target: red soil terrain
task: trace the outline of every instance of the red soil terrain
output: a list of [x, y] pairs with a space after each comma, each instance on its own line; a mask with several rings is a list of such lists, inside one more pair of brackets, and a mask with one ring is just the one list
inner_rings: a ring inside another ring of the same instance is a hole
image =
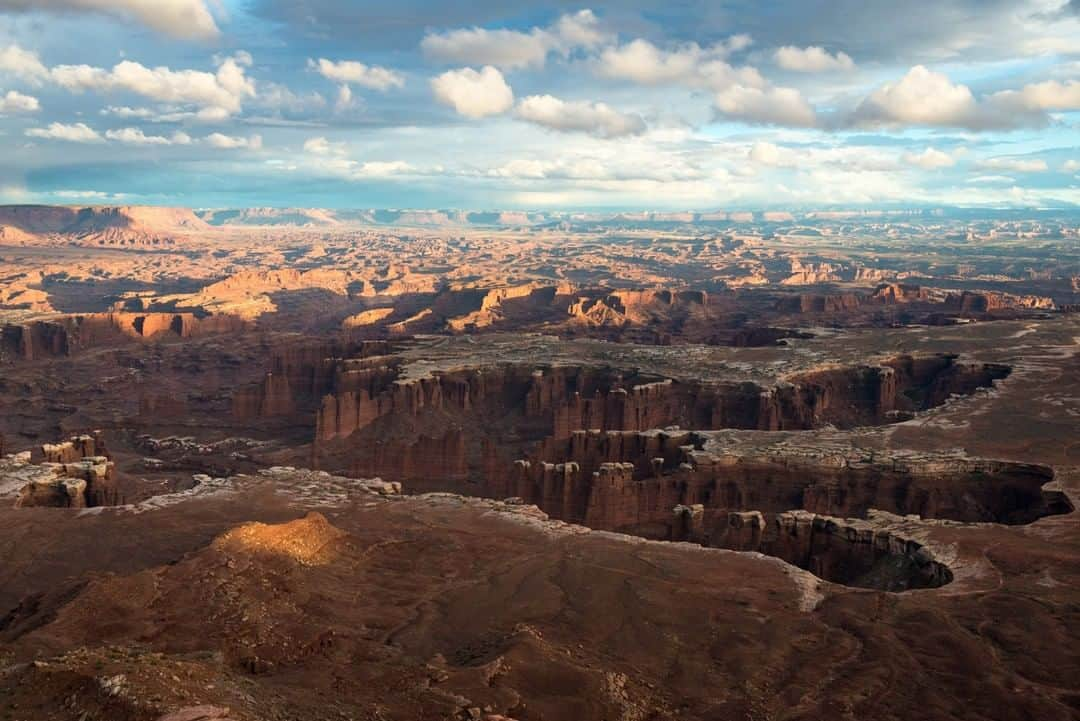
[[1009, 243], [1009, 224], [906, 224], [899, 235], [845, 218], [659, 216], [558, 219], [539, 214], [223, 211], [19, 207], [0, 208], [0, 549], [0, 720], [145, 721], [395, 720], [984, 719], [1074, 719], [1080, 714], [1080, 529], [1075, 508], [1080, 494], [1080, 316], [1076, 315], [1075, 229], [1047, 224], [1045, 244], [1059, 242], [1058, 260], [1036, 272], [1028, 241]]

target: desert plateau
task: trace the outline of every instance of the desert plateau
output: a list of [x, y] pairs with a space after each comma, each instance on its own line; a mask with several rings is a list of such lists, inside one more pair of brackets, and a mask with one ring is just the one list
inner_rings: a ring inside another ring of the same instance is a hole
[[[683, 220], [580, 216], [518, 224], [385, 226], [362, 221], [266, 226], [214, 221], [189, 211], [7, 207], [0, 214], [24, 242], [1, 249], [6, 268], [0, 407], [3, 564], [0, 679], [11, 718], [159, 719], [186, 708], [229, 709], [227, 719], [443, 718], [588, 719], [992, 717], [1006, 703], [1019, 717], [1070, 718], [1077, 712], [1076, 599], [1080, 534], [1074, 510], [1080, 487], [1080, 331], [1077, 226], [1057, 219], [987, 221], [908, 219], [905, 239], [849, 252], [842, 238], [873, 233], [878, 220]], [[952, 254], [979, 243], [977, 266], [919, 257], [934, 234], [954, 237]]]
[[1080, 721], [1080, 132], [1080, 5], [1077, 0], [792, 2], [601, 0], [587, 7], [545, 0], [456, 4], [357, 0], [0, 0], [0, 628], [0, 721]]

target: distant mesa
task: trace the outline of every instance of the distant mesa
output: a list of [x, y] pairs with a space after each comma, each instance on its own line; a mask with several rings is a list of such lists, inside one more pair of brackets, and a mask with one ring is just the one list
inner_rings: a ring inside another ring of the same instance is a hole
[[[18, 231], [36, 235], [88, 235], [107, 244], [125, 236], [120, 232], [155, 238], [220, 228], [236, 229], [274, 227], [324, 230], [358, 228], [466, 229], [471, 227], [490, 229], [610, 230], [635, 228], [672, 229], [693, 226], [703, 228], [730, 228], [749, 225], [765, 226], [766, 232], [802, 236], [821, 236], [818, 224], [875, 219], [886, 221], [924, 217], [942, 217], [946, 211], [935, 209], [810, 211], [754, 210], [595, 212], [444, 209], [343, 209], [291, 207], [219, 208], [196, 209], [140, 206], [72, 206], [0, 205], [0, 242], [10, 244]], [[968, 211], [952, 208], [948, 213], [961, 218]]]
[[177, 237], [195, 232], [209, 232], [213, 228], [189, 209], [145, 206], [65, 206], [9, 205], [0, 207], [0, 239], [19, 244], [32, 244], [40, 238], [56, 235], [69, 236], [80, 244], [103, 245], [156, 245], [173, 243]]

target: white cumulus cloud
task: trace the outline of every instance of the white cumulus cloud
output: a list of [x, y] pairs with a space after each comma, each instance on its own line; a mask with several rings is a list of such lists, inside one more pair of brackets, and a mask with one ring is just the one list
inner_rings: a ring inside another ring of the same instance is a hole
[[603, 103], [596, 103], [584, 101], [566, 101], [549, 95], [528, 96], [519, 102], [514, 115], [524, 120], [555, 130], [566, 132], [583, 132], [599, 137], [612, 138], [640, 134], [646, 130], [646, 123], [639, 115], [620, 112]]
[[1039, 159], [1015, 157], [993, 157], [978, 161], [976, 164], [978, 168], [1025, 173], [1044, 172], [1049, 169], [1048, 165], [1045, 160]]
[[220, 133], [212, 133], [205, 138], [206, 142], [212, 147], [220, 149], [246, 149], [257, 150], [262, 147], [262, 139], [260, 135], [253, 135], [249, 137], [230, 136]]
[[987, 98], [987, 104], [998, 113], [1024, 113], [1040, 117], [1048, 111], [1067, 111], [1080, 110], [1080, 80], [1059, 81], [1054, 79], [1027, 85], [1018, 90], [1007, 90], [994, 93]]
[[99, 112], [103, 115], [109, 115], [122, 118], [140, 118], [147, 119], [155, 117], [158, 114], [148, 108], [134, 108], [126, 106], [116, 106], [108, 105]]
[[17, 45], [10, 45], [0, 51], [0, 71], [14, 75], [32, 83], [37, 84], [48, 77], [49, 72], [36, 53], [24, 49]]
[[218, 35], [219, 30], [205, 0], [0, 0], [0, 10], [35, 11], [45, 10], [71, 12], [96, 12], [132, 18], [157, 31], [179, 38], [210, 38]]
[[40, 108], [40, 104], [37, 98], [13, 90], [0, 97], [0, 114], [23, 113], [37, 112]]
[[636, 39], [624, 45], [609, 47], [601, 52], [595, 66], [598, 74], [604, 77], [628, 80], [637, 84], [652, 86], [673, 84], [719, 90], [735, 85], [760, 88], [768, 84], [754, 67], [734, 67], [725, 60], [732, 52], [744, 47], [750, 40], [745, 36], [735, 36], [726, 41], [707, 48], [691, 43], [667, 51], [644, 39]]
[[306, 153], [325, 156], [330, 155], [340, 155], [346, 153], [346, 147], [344, 143], [335, 143], [330, 141], [325, 137], [319, 136], [310, 138], [304, 142], [303, 148]]
[[932, 147], [927, 147], [920, 153], [908, 152], [903, 155], [904, 162], [927, 170], [935, 170], [954, 166], [956, 162], [952, 155], [936, 149]]
[[50, 82], [73, 92], [93, 91], [105, 93], [114, 92], [131, 92], [158, 102], [194, 105], [221, 118], [239, 112], [245, 100], [256, 95], [255, 82], [246, 75], [245, 65], [250, 64], [250, 57], [245, 53], [221, 59], [215, 72], [191, 70], [174, 70], [164, 66], [151, 68], [134, 61], [125, 60], [108, 69], [86, 65], [60, 65], [49, 68], [42, 64], [36, 53], [24, 50], [17, 46], [11, 46], [0, 52], [0, 70], [5, 70], [32, 82]]
[[848, 71], [854, 69], [855, 65], [851, 57], [842, 51], [832, 54], [820, 46], [811, 46], [804, 48], [792, 46], [785, 46], [775, 50], [774, 57], [777, 64], [788, 71], [800, 72]]
[[464, 28], [426, 35], [421, 42], [421, 48], [428, 57], [442, 62], [472, 65], [489, 65], [508, 70], [529, 67], [543, 67], [550, 52], [566, 54], [578, 48], [592, 48], [603, 42], [607, 36], [599, 28], [596, 16], [588, 9], [560, 18], [548, 28], [535, 27], [526, 32], [504, 29]]
[[67, 124], [53, 122], [46, 128], [32, 128], [25, 131], [26, 136], [31, 137], [81, 143], [100, 143], [105, 141], [98, 132], [83, 123]]
[[411, 172], [413, 168], [409, 163], [402, 161], [369, 161], [360, 164], [353, 169], [352, 174], [353, 177], [384, 177]]
[[192, 145], [193, 139], [184, 132], [179, 131], [168, 137], [157, 135], [146, 135], [141, 129], [129, 127], [120, 129], [113, 129], [106, 131], [105, 135], [107, 139], [126, 144], [147, 146], [156, 145]]
[[748, 153], [749, 159], [756, 163], [773, 167], [795, 167], [798, 163], [797, 159], [790, 150], [769, 142], [761, 141], [753, 144]]
[[403, 87], [406, 79], [399, 72], [380, 66], [370, 66], [359, 62], [346, 60], [335, 62], [322, 57], [317, 60], [309, 60], [308, 65], [324, 77], [335, 82], [360, 86], [370, 89], [382, 91]]
[[543, 32], [524, 33], [510, 30], [487, 30], [480, 28], [454, 30], [444, 34], [426, 36], [422, 42], [422, 50], [430, 57], [445, 62], [485, 64], [508, 69], [543, 66], [551, 47], [547, 34]]
[[900, 80], [882, 85], [860, 103], [849, 120], [856, 126], [894, 126], [962, 127], [976, 131], [1046, 126], [1050, 121], [1049, 112], [1080, 110], [1080, 80], [1051, 80], [1027, 85], [1019, 89], [1002, 90], [977, 99], [967, 86], [953, 82], [945, 75], [920, 65], [912, 68]]
[[718, 92], [714, 99], [714, 104], [717, 111], [727, 118], [747, 123], [799, 127], [814, 127], [817, 123], [816, 112], [795, 88], [774, 87], [760, 88], [735, 85]]
[[344, 111], [353, 106], [353, 94], [351, 88], [348, 84], [343, 84], [339, 87], [334, 107], [336, 111], [340, 112]]
[[479, 71], [470, 68], [448, 71], [431, 80], [431, 87], [436, 100], [455, 109], [458, 113], [467, 117], [476, 118], [504, 113], [511, 108], [514, 98], [512, 90], [499, 70], [490, 65], [484, 67]]
[[911, 68], [899, 81], [884, 84], [861, 102], [855, 112], [856, 124], [882, 125], [966, 126], [975, 112], [976, 100], [968, 87], [961, 84], [955, 84], [944, 74], [932, 71], [924, 66], [919, 65]]
[[67, 124], [55, 122], [44, 128], [34, 128], [26, 130], [25, 134], [30, 137], [85, 143], [100, 143], [111, 142], [134, 146], [188, 146], [203, 144], [219, 149], [245, 149], [256, 150], [262, 147], [262, 136], [238, 137], [230, 136], [219, 133], [213, 133], [203, 138], [195, 138], [182, 131], [177, 131], [169, 135], [146, 134], [141, 128], [129, 127], [106, 130], [103, 135], [96, 130], [83, 123]]

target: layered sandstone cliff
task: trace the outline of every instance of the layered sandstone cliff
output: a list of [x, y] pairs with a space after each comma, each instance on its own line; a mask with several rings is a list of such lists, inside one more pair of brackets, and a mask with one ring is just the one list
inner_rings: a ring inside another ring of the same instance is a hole
[[41, 462], [31, 463], [29, 458], [11, 463], [0, 471], [0, 488], [10, 488], [18, 491], [14, 503], [15, 507], [45, 506], [50, 507], [73, 508], [119, 504], [122, 499], [115, 482], [115, 468], [105, 444], [103, 434], [98, 430], [92, 434], [78, 435], [57, 444], [43, 444], [36, 454]]
[[674, 511], [676, 522], [675, 539], [700, 543], [707, 546], [762, 553], [779, 558], [834, 583], [891, 591], [940, 587], [953, 580], [953, 573], [928, 547], [893, 530], [865, 521], [824, 516], [800, 510], [765, 515], [758, 511], [705, 513], [701, 506], [678, 506]]
[[[354, 473], [424, 484], [426, 490], [453, 490], [456, 479], [430, 486], [448, 467], [454, 479], [464, 478], [503, 495], [524, 495], [509, 490], [519, 473], [512, 462], [521, 457], [542, 464], [574, 459], [590, 474], [597, 470], [591, 450], [579, 458], [580, 431], [600, 430], [598, 445], [617, 446], [636, 432], [663, 428], [791, 430], [883, 424], [908, 418], [914, 413], [941, 404], [954, 394], [968, 394], [1008, 375], [1008, 367], [965, 362], [948, 355], [898, 356], [867, 366], [831, 366], [801, 373], [769, 386], [751, 382], [699, 383], [620, 373], [603, 367], [508, 364], [404, 376], [386, 342], [368, 341], [349, 347], [303, 346], [283, 350], [260, 385], [236, 390], [232, 409], [236, 419], [277, 418], [298, 427], [306, 425], [314, 442], [311, 459], [317, 464]], [[595, 457], [605, 461], [638, 463], [644, 471], [653, 459], [608, 449]], [[675, 453], [674, 445], [662, 454], [669, 465]]]
[[983, 290], [958, 292], [894, 282], [880, 285], [871, 292], [820, 293], [816, 292], [784, 297], [776, 301], [775, 310], [785, 313], [812, 314], [840, 314], [891, 306], [917, 306], [926, 310], [938, 310], [963, 316], [1021, 309], [1054, 310], [1056, 305], [1051, 298], [1032, 295], [1017, 295], [997, 291]]
[[0, 326], [0, 352], [9, 357], [27, 360], [65, 356], [83, 350], [131, 340], [159, 340], [171, 337], [186, 338], [240, 331], [247, 327], [243, 320], [230, 316], [211, 316], [201, 317], [191, 313], [148, 313], [111, 312], [62, 316], [52, 319]]
[[556, 455], [548, 445], [549, 461], [517, 461], [510, 483], [495, 489], [537, 504], [552, 516], [596, 527], [664, 538], [673, 533], [670, 514], [673, 507], [700, 505], [708, 514], [748, 510], [776, 513], [797, 509], [828, 516], [865, 517], [872, 509], [968, 522], [1027, 524], [1043, 516], [1068, 512], [1072, 505], [1062, 493], [1047, 489], [1054, 477], [1049, 467], [964, 457], [953, 454], [880, 454], [842, 447], [808, 448], [783, 444], [731, 451], [701, 450], [710, 435], [686, 432], [615, 432], [577, 431]]

